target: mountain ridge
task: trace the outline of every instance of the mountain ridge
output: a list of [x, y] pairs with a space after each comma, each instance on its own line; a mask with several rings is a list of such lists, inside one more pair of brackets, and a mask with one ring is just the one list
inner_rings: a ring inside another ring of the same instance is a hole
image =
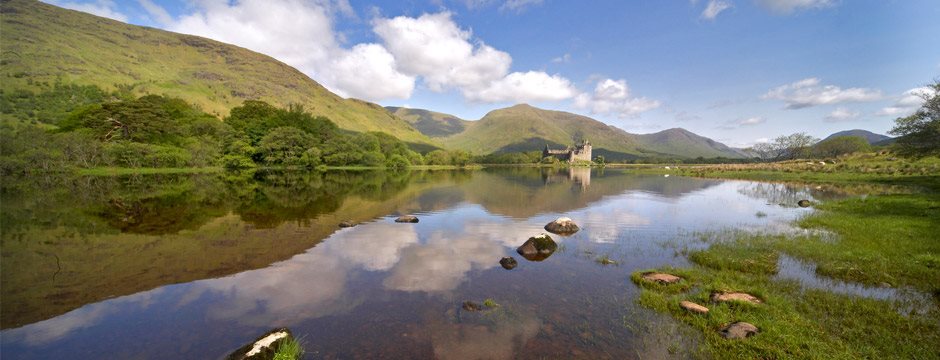
[[853, 129], [836, 132], [830, 135], [822, 140], [823, 141], [831, 139], [836, 137], [847, 136], [855, 136], [864, 138], [869, 144], [873, 145], [881, 143], [892, 140], [892, 138], [886, 135], [879, 134], [869, 131], [861, 129]]

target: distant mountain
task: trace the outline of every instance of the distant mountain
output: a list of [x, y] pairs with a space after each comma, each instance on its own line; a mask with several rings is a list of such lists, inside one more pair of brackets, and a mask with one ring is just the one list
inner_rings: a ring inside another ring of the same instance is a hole
[[444, 137], [456, 134], [464, 131], [471, 122], [456, 117], [452, 115], [421, 109], [413, 109], [409, 108], [389, 106], [385, 108], [393, 114], [406, 121], [419, 131], [424, 134], [431, 137]]
[[3, 51], [0, 57], [0, 87], [5, 91], [27, 90], [40, 91], [58, 81], [83, 85], [95, 85], [110, 91], [119, 86], [130, 87], [135, 94], [157, 94], [178, 97], [220, 117], [227, 115], [230, 109], [249, 99], [258, 99], [282, 107], [292, 104], [300, 104], [313, 114], [328, 117], [341, 128], [354, 131], [383, 131], [408, 142], [433, 143], [430, 139], [379, 105], [353, 99], [344, 99], [331, 92], [301, 72], [273, 58], [246, 49], [200, 37], [179, 34], [120, 22], [29, 0], [5, 0], [0, 3]]
[[856, 129], [852, 129], [854, 130], [849, 130], [837, 132], [823, 139], [822, 141], [837, 137], [846, 136], [855, 136], [864, 138], [870, 144], [883, 143], [885, 142], [890, 143], [893, 138], [885, 135], [877, 134], [866, 130]]
[[636, 135], [585, 116], [559, 111], [545, 110], [523, 104], [492, 111], [479, 120], [463, 122], [465, 129], [461, 132], [443, 138], [442, 142], [447, 147], [470, 151], [478, 154], [541, 150], [547, 145], [556, 148], [562, 148], [584, 139], [589, 140], [594, 148], [594, 155], [603, 155], [609, 160], [619, 160], [646, 157], [681, 157], [685, 158], [721, 156], [735, 158], [743, 157], [740, 153], [722, 144], [681, 129], [671, 129], [652, 134]]

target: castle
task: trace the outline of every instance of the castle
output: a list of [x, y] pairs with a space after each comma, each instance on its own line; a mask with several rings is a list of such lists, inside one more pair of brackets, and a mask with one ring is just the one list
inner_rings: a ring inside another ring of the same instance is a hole
[[578, 161], [585, 161], [589, 162], [592, 161], [592, 145], [585, 139], [581, 144], [573, 146], [575, 147], [570, 146], [564, 150], [552, 150], [546, 145], [543, 151], [542, 158], [551, 156], [563, 161], [573, 162]]

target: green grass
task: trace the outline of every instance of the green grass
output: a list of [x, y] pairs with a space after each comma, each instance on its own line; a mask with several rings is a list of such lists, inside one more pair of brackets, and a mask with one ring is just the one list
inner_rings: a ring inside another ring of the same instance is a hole
[[287, 339], [281, 342], [277, 348], [272, 360], [297, 360], [303, 358], [304, 350], [302, 346], [299, 341], [289, 336]]

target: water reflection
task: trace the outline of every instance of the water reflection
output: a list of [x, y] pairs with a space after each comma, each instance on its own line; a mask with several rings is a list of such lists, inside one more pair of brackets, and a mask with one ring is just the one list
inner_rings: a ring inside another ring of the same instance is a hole
[[[632, 270], [687, 262], [662, 241], [693, 241], [691, 233], [741, 227], [760, 228], [786, 223], [808, 210], [780, 207], [755, 194], [768, 192], [755, 183], [637, 175], [615, 170], [599, 172], [585, 169], [494, 169], [472, 172], [400, 172], [263, 173], [236, 175], [156, 176], [146, 181], [139, 178], [68, 179], [57, 185], [18, 185], [17, 191], [3, 190], [3, 218], [15, 222], [3, 235], [2, 348], [5, 358], [96, 358], [103, 354], [147, 358], [214, 358], [274, 326], [287, 326], [311, 339], [308, 350], [319, 357], [347, 357], [530, 358], [550, 357], [633, 358], [651, 342], [633, 330], [636, 289], [627, 279]], [[570, 237], [552, 237], [560, 244], [557, 252], [543, 262], [523, 262], [513, 271], [502, 270], [497, 262], [560, 215], [572, 217], [583, 229]], [[488, 298], [503, 305], [494, 312], [466, 315], [456, 310], [462, 301]], [[606, 254], [622, 266], [602, 267], [584, 254]], [[420, 224], [394, 224], [397, 214], [417, 214]], [[84, 186], [101, 190], [94, 195], [54, 189]], [[346, 218], [360, 224], [341, 230], [335, 225]], [[114, 354], [113, 345], [121, 343], [122, 353]], [[51, 220], [65, 214], [72, 219]]]

